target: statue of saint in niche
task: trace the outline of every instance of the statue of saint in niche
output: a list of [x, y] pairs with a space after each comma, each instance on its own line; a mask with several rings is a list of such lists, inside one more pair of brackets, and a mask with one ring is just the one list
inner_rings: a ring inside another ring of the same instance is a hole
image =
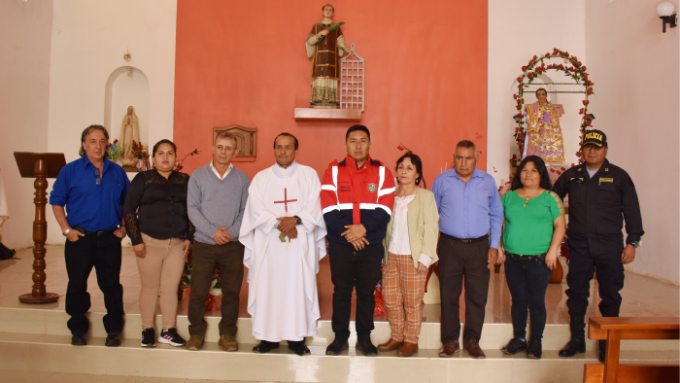
[[126, 114], [123, 119], [121, 129], [120, 143], [121, 155], [120, 159], [124, 167], [125, 166], [133, 166], [136, 162], [132, 154], [132, 145], [133, 139], [136, 143], [140, 142], [138, 118], [134, 112], [133, 106], [128, 106]]
[[561, 104], [553, 104], [547, 101], [547, 91], [543, 88], [539, 88], [536, 92], [537, 102], [532, 104], [525, 105], [524, 112], [528, 125], [523, 154], [523, 158], [532, 155], [536, 155], [543, 159], [546, 163], [562, 163], [566, 160], [564, 156], [563, 137], [560, 122], [560, 115], [564, 114], [563, 107]]
[[312, 75], [311, 73], [312, 94], [310, 100], [311, 108], [339, 108], [338, 81], [340, 75], [340, 59], [348, 50], [345, 44], [344, 37], [340, 27], [340, 23], [334, 25], [332, 19], [334, 8], [331, 4], [327, 4], [322, 7], [323, 20], [312, 27], [310, 34], [306, 41], [306, 45], [308, 57], [313, 58]]

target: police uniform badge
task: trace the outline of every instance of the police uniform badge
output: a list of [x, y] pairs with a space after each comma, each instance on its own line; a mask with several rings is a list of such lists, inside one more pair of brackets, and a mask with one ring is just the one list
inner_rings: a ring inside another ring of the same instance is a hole
[[377, 185], [374, 183], [372, 183], [368, 185], [368, 190], [372, 193], [374, 193], [377, 189]]

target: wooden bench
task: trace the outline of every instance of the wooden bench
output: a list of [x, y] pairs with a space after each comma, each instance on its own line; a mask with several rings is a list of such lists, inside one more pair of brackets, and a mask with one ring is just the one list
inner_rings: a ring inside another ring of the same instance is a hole
[[589, 319], [589, 339], [607, 340], [607, 350], [604, 364], [586, 364], [584, 370], [584, 382], [589, 383], [604, 382], [608, 383], [639, 382], [670, 382], [677, 383], [680, 378], [680, 368], [676, 365], [633, 365], [629, 364], [619, 365], [620, 347], [620, 341], [624, 339], [680, 339], [680, 318], [674, 317], [600, 317]]

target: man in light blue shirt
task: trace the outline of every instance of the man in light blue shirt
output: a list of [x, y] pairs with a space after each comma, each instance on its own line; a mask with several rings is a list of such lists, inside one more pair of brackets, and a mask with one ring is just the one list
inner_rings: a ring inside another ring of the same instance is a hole
[[478, 152], [474, 143], [465, 139], [457, 144], [454, 156], [455, 168], [442, 173], [436, 178], [432, 187], [440, 216], [439, 267], [441, 306], [441, 338], [442, 346], [439, 357], [452, 357], [460, 348], [458, 339], [460, 335], [459, 303], [464, 277], [465, 283], [465, 328], [463, 336], [464, 351], [476, 359], [482, 359], [486, 356], [479, 346], [479, 342], [484, 321], [490, 275], [490, 270], [496, 262], [503, 221], [503, 213], [502, 204], [493, 178], [485, 172], [475, 168], [478, 160]]

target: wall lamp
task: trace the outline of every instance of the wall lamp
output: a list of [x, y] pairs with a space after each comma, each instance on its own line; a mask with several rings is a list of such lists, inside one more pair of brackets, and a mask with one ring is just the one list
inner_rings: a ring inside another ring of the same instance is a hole
[[663, 22], [663, 33], [667, 32], [666, 31], [666, 25], [669, 24], [671, 28], [676, 27], [677, 25], [677, 15], [675, 12], [675, 8], [674, 4], [669, 1], [662, 1], [657, 4], [656, 9], [657, 13]]

